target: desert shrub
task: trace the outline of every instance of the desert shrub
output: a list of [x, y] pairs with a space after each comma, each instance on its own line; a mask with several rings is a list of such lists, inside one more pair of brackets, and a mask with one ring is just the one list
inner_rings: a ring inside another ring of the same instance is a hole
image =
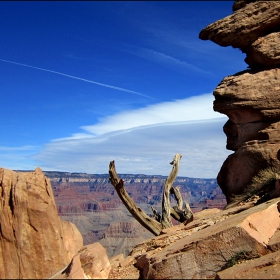
[[276, 180], [280, 178], [280, 168], [274, 167], [269, 167], [259, 171], [257, 175], [252, 178], [251, 184], [248, 185], [245, 189], [243, 193], [243, 194], [233, 196], [233, 202], [235, 203], [239, 202], [244, 201], [256, 195], [260, 197], [261, 198], [262, 197], [274, 189], [275, 187]]
[[251, 196], [254, 195], [258, 195], [262, 193], [263, 192], [270, 191], [275, 188], [274, 187], [276, 182], [276, 180], [280, 178], [280, 170], [274, 167], [269, 167], [267, 168], [259, 171], [259, 172], [254, 178], [253, 176], [252, 183], [246, 188], [246, 192]]
[[248, 251], [242, 250], [231, 257], [228, 261], [223, 268], [224, 269], [231, 267], [238, 263], [240, 263], [246, 260], [248, 260], [259, 257], [259, 255], [252, 252], [253, 251]]

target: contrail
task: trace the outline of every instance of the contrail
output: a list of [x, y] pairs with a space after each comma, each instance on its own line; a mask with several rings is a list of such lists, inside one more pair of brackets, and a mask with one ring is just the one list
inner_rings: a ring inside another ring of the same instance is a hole
[[153, 97], [137, 92], [126, 89], [119, 87], [109, 85], [93, 81], [70, 75], [55, 71], [38, 67], [33, 66], [16, 62], [11, 61], [2, 59], [0, 59], [0, 61], [27, 67], [35, 69], [52, 73], [75, 79], [94, 84], [105, 87], [117, 90], [134, 94], [150, 98], [154, 99]]

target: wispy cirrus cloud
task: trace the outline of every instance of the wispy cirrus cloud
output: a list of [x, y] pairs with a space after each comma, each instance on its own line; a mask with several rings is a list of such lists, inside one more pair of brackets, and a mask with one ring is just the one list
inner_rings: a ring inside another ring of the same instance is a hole
[[[220, 113], [214, 112], [212, 108], [213, 99], [213, 95], [209, 93], [178, 100], [163, 102], [132, 110], [127, 110], [120, 113], [102, 118], [95, 124], [81, 127], [84, 132], [82, 133], [76, 133], [69, 137], [63, 138], [64, 140], [69, 139], [87, 138], [92, 137], [99, 136], [104, 134], [123, 130], [132, 129], [139, 127], [162, 124], [181, 122], [219, 118], [224, 117]], [[62, 139], [55, 139], [55, 141], [60, 140]]]
[[159, 51], [157, 51], [151, 48], [147, 48], [135, 46], [130, 45], [130, 46], [122, 44], [123, 45], [122, 50], [123, 51], [142, 58], [153, 62], [165, 67], [169, 68], [181, 73], [188, 73], [188, 71], [193, 71], [198, 72], [204, 74], [213, 76], [214, 74], [208, 71], [206, 71], [201, 68], [196, 66], [197, 65], [192, 64], [181, 58], [177, 58], [169, 54], [164, 53]]
[[163, 53], [149, 49], [144, 48], [140, 48], [138, 55], [144, 58], [157, 63], [163, 66], [167, 67], [171, 67], [178, 71], [186, 73], [185, 72], [186, 70], [191, 71], [189, 70], [194, 71], [209, 75], [213, 75], [213, 73], [204, 70], [196, 66], [181, 59], [179, 59]]
[[25, 151], [36, 150], [37, 148], [36, 146], [26, 145], [24, 146], [13, 147], [5, 146], [0, 146], [0, 151]]
[[14, 170], [32, 170], [39, 166], [37, 164], [36, 166], [36, 161], [34, 161], [31, 157], [35, 154], [36, 154], [40, 151], [40, 147], [38, 146], [25, 145], [23, 146], [0, 146], [0, 167], [8, 168]]

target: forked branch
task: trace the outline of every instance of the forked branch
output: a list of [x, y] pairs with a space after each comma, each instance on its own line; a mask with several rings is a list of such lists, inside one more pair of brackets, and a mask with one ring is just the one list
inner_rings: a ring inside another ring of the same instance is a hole
[[162, 229], [161, 223], [155, 220], [150, 217], [140, 208], [136, 205], [125, 189], [123, 185], [123, 180], [118, 177], [115, 167], [114, 161], [111, 161], [109, 167], [109, 171], [110, 177], [109, 179], [111, 183], [114, 187], [120, 198], [128, 210], [137, 221], [144, 227], [155, 235], [159, 235]]
[[[171, 216], [175, 219], [185, 224], [193, 220], [193, 216], [192, 211], [187, 203], [183, 210], [183, 200], [180, 192], [179, 187], [175, 187], [172, 186], [177, 176], [179, 170], [179, 166], [180, 160], [182, 156], [180, 154], [176, 154], [172, 162], [173, 167], [170, 174], [166, 180], [164, 185], [164, 189], [162, 201], [162, 216], [152, 207], [152, 209], [155, 219], [150, 218], [142, 209], [137, 206], [133, 200], [126, 191], [124, 187], [124, 181], [118, 177], [115, 167], [114, 161], [110, 161], [109, 170], [110, 177], [109, 179], [111, 183], [114, 187], [118, 194], [120, 198], [128, 210], [137, 221], [144, 227], [155, 235], [159, 235], [162, 231], [162, 229], [172, 227]], [[174, 194], [177, 206], [171, 207], [170, 204], [170, 193]]]

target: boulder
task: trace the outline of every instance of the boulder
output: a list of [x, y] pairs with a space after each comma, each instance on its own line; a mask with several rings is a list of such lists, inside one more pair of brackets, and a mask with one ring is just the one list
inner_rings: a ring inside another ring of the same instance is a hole
[[258, 174], [258, 172], [272, 166], [278, 166], [279, 158], [279, 148], [280, 144], [278, 140], [274, 143], [270, 143], [259, 141], [248, 141], [234, 153], [228, 156], [223, 164], [217, 177], [217, 180], [219, 185], [227, 198], [228, 204], [233, 202], [235, 199], [235, 195], [240, 195], [246, 193], [246, 189], [250, 184], [252, 182], [252, 178]]
[[276, 31], [279, 31], [280, 21], [280, 1], [256, 1], [249, 3], [243, 3], [247, 5], [240, 5], [241, 8], [235, 10], [233, 14], [228, 16], [209, 25], [200, 32], [199, 38], [203, 40], [210, 40], [222, 46], [231, 46], [235, 48], [240, 48], [244, 53], [251, 45], [251, 44], [259, 38]]
[[[58, 215], [50, 182], [44, 175], [41, 169], [37, 168], [34, 172], [16, 172], [6, 169], [0, 168], [0, 209], [1, 213], [0, 218], [0, 223], [1, 227], [0, 234], [0, 278], [44, 278], [56, 271], [61, 267], [66, 265], [72, 258], [75, 250], [80, 249], [81, 243], [81, 235], [77, 230], [75, 226], [69, 223], [62, 225], [61, 221]], [[72, 235], [64, 235], [67, 231], [72, 231]], [[70, 249], [67, 243], [72, 244], [75, 249]], [[80, 240], [77, 244], [75, 240]]]
[[275, 32], [266, 36], [258, 38], [251, 46], [248, 50], [247, 53], [247, 58], [246, 56], [245, 61], [249, 66], [250, 68], [254, 68], [267, 67], [275, 66], [275, 67], [280, 65], [280, 32]]
[[77, 228], [76, 225], [68, 221], [62, 220], [61, 221], [64, 239], [65, 248], [67, 252], [68, 258], [70, 260], [71, 260], [73, 256], [77, 254], [77, 253], [83, 246], [83, 238], [81, 234]]
[[280, 119], [280, 102], [279, 98], [280, 90], [280, 68], [271, 68], [273, 69], [257, 70], [253, 71], [251, 70], [247, 70], [224, 78], [219, 84], [213, 92], [215, 98], [214, 105], [214, 111], [215, 111], [225, 114], [235, 123], [246, 123], [272, 119]]
[[234, 12], [244, 7], [248, 4], [252, 2], [258, 1], [256, 0], [237, 0], [235, 1], [234, 2], [234, 3], [232, 7], [232, 11]]
[[66, 268], [60, 270], [47, 279], [108, 279], [109, 274], [111, 269], [111, 265], [105, 249], [99, 242], [97, 242], [92, 244], [82, 247], [79, 251], [73, 258], [69, 264]]

